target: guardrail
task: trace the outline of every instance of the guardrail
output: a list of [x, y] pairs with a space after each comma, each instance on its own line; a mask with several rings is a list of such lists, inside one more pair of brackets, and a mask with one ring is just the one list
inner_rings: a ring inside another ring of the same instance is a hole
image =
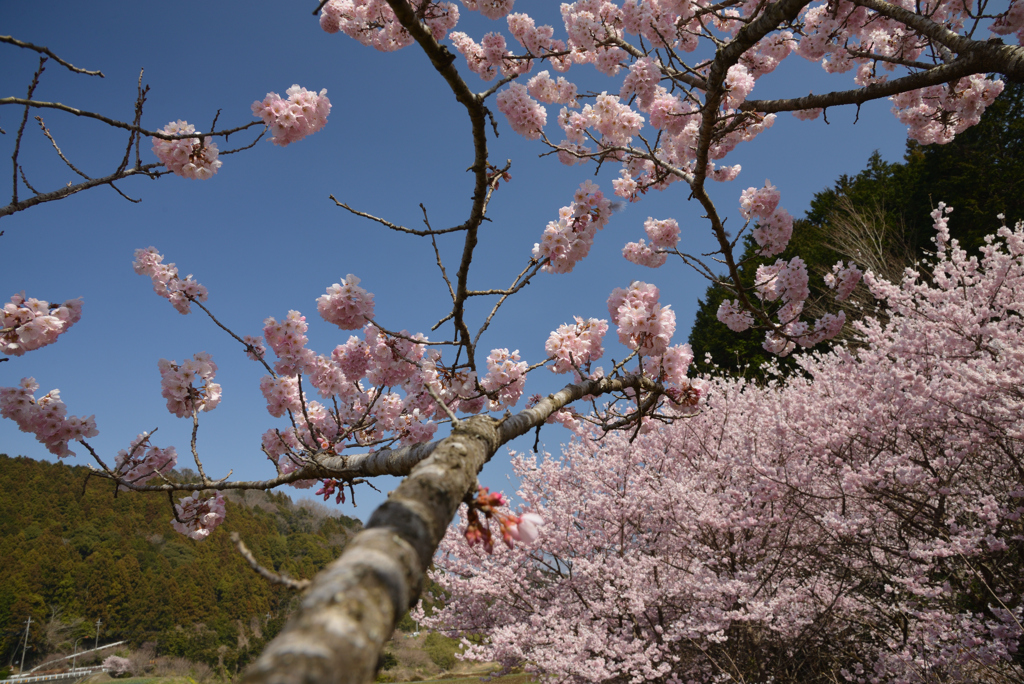
[[34, 675], [30, 674], [20, 675], [13, 675], [4, 681], [21, 683], [28, 682], [67, 681], [83, 679], [94, 674], [107, 671], [106, 668], [100, 667], [77, 668], [58, 673]]

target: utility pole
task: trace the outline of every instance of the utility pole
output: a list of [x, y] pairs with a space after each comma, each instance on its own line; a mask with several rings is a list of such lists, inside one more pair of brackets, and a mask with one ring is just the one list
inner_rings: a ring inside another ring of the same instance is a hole
[[102, 622], [102, 620], [98, 618], [96, 624], [96, 631], [95, 644], [94, 648], [98, 648], [98, 641], [100, 629], [100, 626]]
[[26, 655], [27, 643], [29, 635], [29, 631], [32, 620], [30, 615], [27, 620], [26, 627], [26, 631], [24, 643], [23, 648], [23, 654], [20, 665], [19, 672], [24, 672], [25, 668], [25, 659]]

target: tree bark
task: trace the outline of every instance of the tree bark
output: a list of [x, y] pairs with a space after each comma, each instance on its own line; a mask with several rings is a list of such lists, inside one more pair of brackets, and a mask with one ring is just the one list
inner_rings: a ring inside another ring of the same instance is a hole
[[630, 374], [621, 378], [603, 378], [572, 384], [513, 416], [500, 420], [481, 415], [458, 422], [448, 437], [439, 441], [429, 454], [372, 515], [365, 529], [354, 537], [341, 556], [316, 577], [293, 618], [246, 673], [242, 681], [248, 684], [289, 684], [368, 683], [374, 679], [379, 656], [401, 615], [419, 600], [428, 566], [462, 500], [476, 489], [478, 472], [502, 445], [540, 425], [555, 411], [588, 395], [597, 396], [629, 388], [662, 393], [664, 388], [648, 378]]

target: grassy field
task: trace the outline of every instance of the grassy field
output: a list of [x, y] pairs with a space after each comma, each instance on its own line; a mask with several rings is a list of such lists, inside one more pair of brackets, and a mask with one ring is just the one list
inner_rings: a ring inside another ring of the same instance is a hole
[[[104, 676], [98, 676], [86, 680], [85, 684], [104, 684], [116, 682], [118, 684], [196, 684], [194, 679], [183, 677], [147, 677], [123, 679], [114, 679]], [[464, 675], [440, 679], [418, 680], [413, 681], [424, 681], [433, 684], [478, 684], [482, 677], [478, 674], [471, 676]], [[489, 684], [529, 684], [532, 680], [526, 674], [514, 674], [494, 678], [489, 680]]]
[[[487, 680], [491, 684], [528, 684], [534, 681], [527, 674], [512, 674], [499, 677], [495, 677]], [[479, 683], [483, 677], [478, 675], [470, 677], [461, 676], [461, 677], [430, 680], [431, 684], [462, 684]]]

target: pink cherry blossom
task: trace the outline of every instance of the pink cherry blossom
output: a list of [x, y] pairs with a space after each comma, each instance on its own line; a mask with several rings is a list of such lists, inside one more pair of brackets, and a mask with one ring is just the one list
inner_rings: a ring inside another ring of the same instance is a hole
[[773, 256], [784, 251], [792, 234], [793, 224], [793, 218], [785, 209], [778, 207], [768, 217], [758, 224], [752, 233], [756, 243], [761, 246], [760, 254], [767, 256]]
[[14, 420], [21, 431], [31, 433], [53, 454], [61, 458], [75, 455], [68, 447], [68, 442], [98, 435], [94, 416], [84, 417], [67, 416], [67, 409], [61, 398], [58, 390], [53, 390], [38, 398], [33, 395], [39, 386], [32, 377], [23, 378], [17, 387], [0, 387], [0, 416]]
[[271, 130], [273, 143], [282, 147], [297, 141], [322, 129], [326, 123], [331, 107], [330, 101], [326, 96], [326, 89], [322, 89], [319, 94], [305, 89], [296, 84], [286, 91], [287, 101], [274, 92], [268, 93], [263, 101], [254, 102], [251, 107], [253, 115], [261, 119]]
[[490, 401], [490, 410], [497, 410], [516, 405], [523, 391], [527, 366], [526, 362], [520, 361], [518, 349], [510, 353], [507, 349], [493, 349], [487, 358], [488, 372], [480, 382], [481, 387], [488, 392], [497, 392], [497, 398]]
[[[412, 44], [413, 39], [397, 20], [390, 6], [383, 0], [329, 0], [322, 8], [320, 16], [320, 26], [327, 34], [342, 32], [363, 44], [384, 52], [395, 51]], [[423, 21], [435, 40], [441, 41], [458, 22], [459, 16], [458, 6], [449, 2], [430, 2], [423, 10]], [[425, 4], [424, 0], [414, 0], [413, 5], [418, 9]]]
[[180, 278], [175, 264], [162, 264], [164, 258], [153, 246], [145, 249], [136, 249], [135, 254], [134, 269], [137, 274], [150, 276], [152, 280], [154, 291], [163, 298], [168, 299], [177, 311], [183, 315], [189, 313], [191, 301], [203, 302], [207, 300], [208, 294], [206, 288], [194, 280], [191, 274], [184, 278]]
[[959, 80], [954, 87], [932, 86], [891, 96], [894, 114], [908, 126], [908, 135], [922, 144], [943, 144], [952, 141], [955, 136], [978, 122], [983, 112], [1003, 89], [1003, 82], [977, 74]]
[[646, 245], [642, 238], [639, 242], [631, 242], [626, 244], [622, 251], [624, 258], [633, 263], [652, 268], [657, 268], [665, 264], [667, 258], [666, 254], [655, 249], [651, 246]]
[[556, 373], [565, 373], [573, 370], [573, 366], [583, 368], [603, 356], [602, 340], [608, 329], [608, 323], [604, 320], [591, 318], [585, 320], [577, 316], [574, 324], [563, 324], [550, 335], [545, 345], [546, 354], [556, 362], [549, 368]]
[[743, 64], [736, 64], [729, 68], [725, 80], [725, 84], [729, 91], [726, 99], [727, 105], [734, 108], [739, 106], [746, 98], [753, 89], [755, 84], [755, 79]]
[[674, 249], [678, 243], [680, 234], [680, 230], [678, 224], [675, 219], [671, 219], [658, 220], [648, 217], [644, 224], [645, 231], [654, 246], [665, 249]]
[[11, 301], [0, 308], [0, 352], [9, 356], [20, 356], [27, 352], [54, 343], [60, 335], [66, 332], [81, 319], [82, 304], [81, 299], [69, 300], [60, 305], [33, 298], [26, 299], [23, 292], [11, 297]]
[[169, 447], [162, 449], [151, 444], [149, 433], [144, 432], [133, 440], [128, 450], [121, 450], [116, 457], [114, 470], [123, 479], [133, 484], [144, 484], [157, 476], [169, 473], [175, 466], [177, 462], [177, 454], [174, 447]]
[[829, 288], [837, 289], [836, 296], [836, 301], [842, 301], [847, 300], [860, 281], [863, 273], [857, 266], [851, 263], [845, 265], [841, 260], [834, 265], [831, 273], [825, 275], [824, 279]]
[[152, 138], [154, 153], [162, 164], [175, 174], [186, 178], [202, 180], [209, 179], [216, 173], [223, 163], [218, 160], [218, 146], [207, 137], [198, 137], [201, 133], [195, 131], [195, 127], [181, 120], [167, 124], [160, 132], [169, 135], [185, 135], [196, 133], [196, 137], [192, 137], [168, 140], [156, 137]]
[[209, 353], [201, 352], [179, 364], [165, 359], [159, 359], [158, 366], [161, 377], [162, 396], [167, 400], [167, 408], [174, 416], [187, 417], [198, 411], [211, 411], [219, 404], [221, 397], [221, 386], [213, 381], [217, 368]]
[[361, 328], [373, 317], [374, 309], [373, 295], [364, 289], [359, 287], [360, 279], [350, 273], [341, 283], [330, 286], [325, 294], [318, 298], [318, 313], [328, 322], [333, 323], [343, 330], [351, 330]]
[[224, 521], [226, 513], [224, 497], [218, 492], [214, 492], [212, 496], [203, 498], [199, 492], [194, 492], [191, 496], [182, 499], [174, 505], [175, 517], [171, 522], [172, 528], [194, 540], [201, 541], [205, 539]]
[[578, 262], [588, 254], [597, 230], [607, 225], [611, 213], [611, 203], [594, 183], [588, 180], [581, 184], [575, 193], [573, 203], [559, 210], [559, 221], [549, 222], [543, 234], [541, 243], [534, 244], [533, 257], [539, 259], [545, 258], [549, 261], [542, 267], [545, 271], [555, 273], [569, 273]]
[[549, 72], [545, 70], [540, 72], [529, 80], [527, 85], [529, 94], [540, 101], [550, 104], [564, 104], [572, 107], [576, 107], [576, 85], [559, 76], [557, 81], [550, 78]]
[[766, 180], [764, 188], [750, 187], [743, 191], [740, 201], [740, 213], [744, 218], [749, 219], [756, 217], [761, 220], [767, 220], [777, 208], [780, 198], [777, 188]]
[[299, 311], [291, 310], [283, 321], [279, 322], [271, 316], [264, 321], [264, 337], [267, 343], [278, 357], [274, 367], [276, 372], [283, 375], [295, 375], [304, 371], [307, 366], [312, 363], [315, 354], [305, 347], [308, 340], [306, 334], [308, 327], [304, 317]]
[[[884, 319], [865, 318], [857, 324], [859, 347], [797, 356], [801, 374], [762, 384], [726, 377], [708, 377], [697, 391], [711, 397], [702, 411], [656, 430], [580, 433], [557, 455], [517, 455], [513, 462], [522, 484], [517, 494], [552, 530], [532, 543], [488, 556], [468, 547], [451, 528], [440, 546], [433, 575], [447, 599], [423, 624], [487, 636], [465, 650], [467, 659], [533, 667], [539, 673], [568, 680], [718, 681], [721, 675], [707, 660], [741, 664], [756, 637], [759, 653], [778, 653], [770, 672], [783, 674], [796, 657], [852, 682], [888, 684], [941, 678], [978, 682], [978, 671], [1014, 679], [1024, 609], [1017, 603], [1019, 564], [1014, 551], [1022, 511], [1018, 456], [1011, 446], [1021, 439], [1024, 324], [1016, 312], [1024, 298], [1024, 224], [1002, 229], [973, 258], [951, 239], [926, 276], [911, 272], [898, 284], [867, 274], [864, 279], [886, 307]], [[989, 610], [965, 608], [965, 601], [992, 602]], [[809, 625], [816, 631], [813, 644], [805, 641]], [[494, 605], [502, 605], [501, 621], [494, 621]]]
[[540, 536], [540, 527], [544, 526], [545, 522], [541, 516], [533, 513], [525, 513], [518, 516], [518, 522], [510, 526], [509, 532], [514, 540], [527, 544], [532, 544], [537, 541]]
[[497, 107], [506, 116], [513, 131], [530, 140], [535, 140], [540, 137], [547, 120], [546, 111], [544, 107], [530, 97], [527, 86], [514, 82], [497, 95]]
[[660, 356], [665, 353], [670, 339], [675, 330], [675, 314], [668, 306], [663, 307], [658, 303], [659, 291], [656, 286], [637, 281], [631, 284], [628, 289], [616, 288], [608, 298], [608, 309], [613, 323], [618, 326], [619, 341], [646, 356]]
[[737, 300], [723, 300], [717, 311], [717, 319], [735, 332], [742, 332], [748, 329], [753, 323], [753, 317], [751, 313], [743, 309]]

